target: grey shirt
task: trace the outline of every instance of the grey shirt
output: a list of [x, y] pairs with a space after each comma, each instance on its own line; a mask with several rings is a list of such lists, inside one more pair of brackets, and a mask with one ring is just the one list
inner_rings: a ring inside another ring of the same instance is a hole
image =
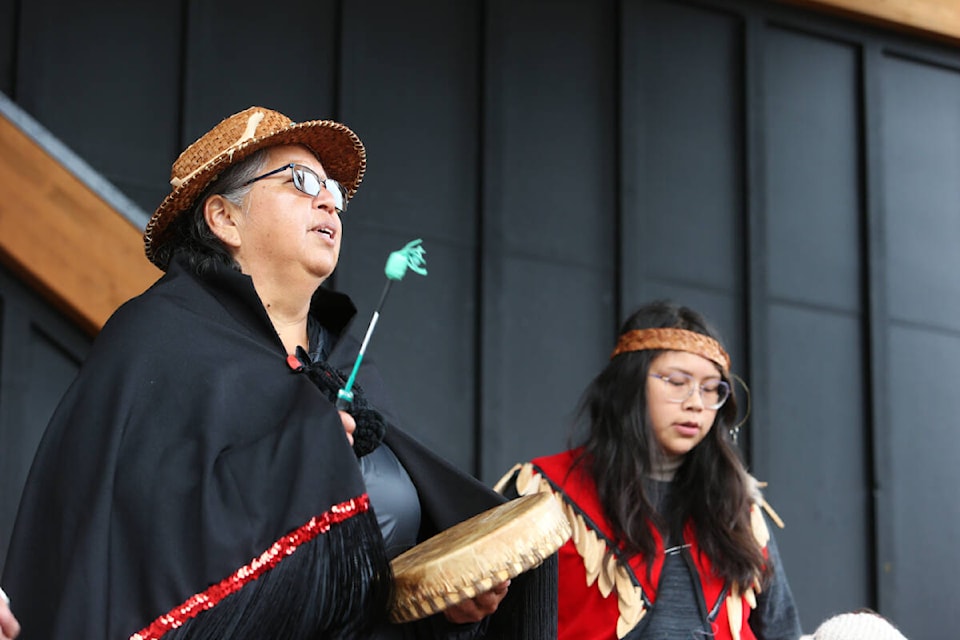
[[[711, 626], [716, 617], [717, 610], [701, 613], [701, 607], [711, 606], [716, 603], [700, 603], [690, 563], [685, 561], [685, 555], [689, 552], [685, 549], [667, 554], [662, 570], [656, 603], [648, 613], [646, 624], [638, 635], [627, 636], [631, 640], [696, 640], [713, 637]], [[772, 572], [769, 584], [757, 597], [757, 609], [752, 612], [749, 619], [750, 626], [759, 640], [797, 640], [801, 634], [799, 617], [774, 539], [772, 534], [767, 546], [768, 559]]]
[[377, 521], [384, 539], [388, 558], [391, 560], [415, 545], [420, 525], [420, 505], [417, 492], [407, 472], [387, 444], [382, 444], [376, 449], [360, 459], [360, 466], [371, 502], [376, 513]]
[[[715, 622], [717, 611], [714, 603], [701, 602], [700, 589], [695, 581], [692, 559], [688, 561], [689, 549], [677, 548], [666, 555], [659, 583], [656, 602], [647, 615], [646, 620], [635, 633], [627, 636], [627, 640], [697, 640], [714, 637], [711, 628]], [[749, 624], [758, 640], [797, 640], [802, 633], [798, 614], [772, 531], [774, 525], [768, 521], [767, 525], [771, 533], [767, 548], [771, 574], [768, 583], [757, 598], [757, 607], [749, 616]], [[669, 495], [669, 483], [658, 482], [653, 494], [660, 496], [660, 505]], [[667, 543], [668, 550], [675, 542]]]

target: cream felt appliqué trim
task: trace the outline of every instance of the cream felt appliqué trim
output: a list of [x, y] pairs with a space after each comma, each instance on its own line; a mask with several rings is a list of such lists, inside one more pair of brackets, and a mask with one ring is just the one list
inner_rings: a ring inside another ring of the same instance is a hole
[[735, 640], [739, 640], [742, 627], [743, 603], [739, 591], [739, 586], [735, 583], [731, 586], [730, 593], [726, 600], [727, 613], [732, 637]]
[[[753, 534], [757, 542], [762, 549], [766, 548], [771, 536], [762, 512], [766, 511], [774, 523], [780, 528], [784, 528], [784, 523], [764, 498], [760, 490], [767, 483], [761, 483], [751, 476], [747, 476], [748, 487], [753, 500], [750, 511], [750, 521]], [[752, 585], [741, 593], [738, 585], [732, 585], [726, 603], [731, 635], [734, 640], [739, 640], [741, 636], [744, 600], [751, 609], [757, 608], [757, 595], [761, 590], [760, 577], [756, 575]]]
[[769, 531], [767, 527], [760, 508], [755, 502], [751, 507], [750, 511], [751, 525], [754, 536], [761, 548], [765, 548], [770, 538]]
[[617, 638], [623, 638], [638, 624], [646, 612], [641, 588], [633, 582], [629, 571], [620, 562], [617, 556], [586, 522], [573, 505], [563, 498], [562, 494], [554, 490], [551, 484], [537, 472], [530, 463], [514, 466], [495, 487], [499, 492], [516, 473], [516, 490], [521, 496], [539, 492], [552, 494], [560, 504], [571, 528], [573, 544], [583, 561], [586, 572], [586, 581], [588, 588], [595, 584], [605, 599], [615, 592], [618, 602]]

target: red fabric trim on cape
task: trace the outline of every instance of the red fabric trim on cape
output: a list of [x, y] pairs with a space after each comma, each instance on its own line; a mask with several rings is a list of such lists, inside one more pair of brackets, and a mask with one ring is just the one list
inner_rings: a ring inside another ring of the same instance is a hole
[[169, 631], [177, 628], [203, 611], [211, 609], [228, 596], [238, 591], [246, 585], [277, 565], [283, 558], [291, 555], [302, 545], [312, 540], [318, 535], [328, 532], [334, 524], [338, 524], [358, 514], [366, 512], [370, 508], [369, 495], [363, 494], [358, 497], [332, 506], [327, 512], [313, 518], [305, 524], [277, 541], [261, 555], [229, 576], [201, 593], [196, 594], [166, 614], [162, 615], [145, 628], [131, 636], [129, 640], [157, 640]]

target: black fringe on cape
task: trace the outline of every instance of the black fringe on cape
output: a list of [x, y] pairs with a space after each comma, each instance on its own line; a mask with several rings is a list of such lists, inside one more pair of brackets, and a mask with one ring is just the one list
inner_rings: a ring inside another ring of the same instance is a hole
[[549, 557], [535, 570], [524, 573], [511, 580], [508, 594], [515, 593], [520, 596], [512, 599], [508, 596], [490, 619], [490, 625], [485, 636], [485, 640], [508, 640], [538, 638], [558, 638], [558, 554], [555, 553]]
[[163, 636], [163, 640], [304, 640], [364, 638], [375, 623], [385, 618], [392, 591], [392, 577], [374, 512], [370, 509], [333, 526], [330, 530], [299, 547], [296, 552], [280, 561], [276, 566], [225, 599], [212, 609], [203, 612]]

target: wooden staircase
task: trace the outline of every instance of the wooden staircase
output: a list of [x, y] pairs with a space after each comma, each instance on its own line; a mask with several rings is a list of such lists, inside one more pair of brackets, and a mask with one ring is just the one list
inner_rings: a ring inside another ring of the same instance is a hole
[[97, 333], [107, 319], [120, 304], [143, 291], [162, 274], [145, 258], [140, 228], [118, 208], [134, 208], [144, 220], [147, 216], [113, 187], [94, 174], [93, 170], [56, 141], [6, 97], [0, 94], [0, 261], [91, 335]]

